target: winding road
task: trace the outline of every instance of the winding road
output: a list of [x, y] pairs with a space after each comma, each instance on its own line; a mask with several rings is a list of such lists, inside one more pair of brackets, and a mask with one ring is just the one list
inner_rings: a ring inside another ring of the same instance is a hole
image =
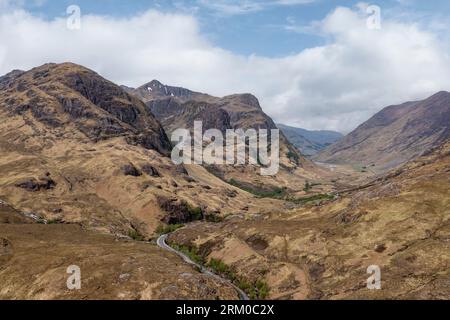
[[191, 260], [188, 256], [181, 252], [176, 250], [168, 245], [166, 241], [169, 235], [170, 234], [165, 234], [160, 236], [157, 240], [157, 245], [161, 248], [167, 251], [172, 252], [176, 254], [182, 258], [185, 262], [191, 265], [195, 266], [204, 274], [211, 277], [226, 283], [232, 286], [238, 293], [241, 300], [250, 300], [246, 293], [235, 285], [230, 281], [214, 273], [210, 270], [199, 264]]

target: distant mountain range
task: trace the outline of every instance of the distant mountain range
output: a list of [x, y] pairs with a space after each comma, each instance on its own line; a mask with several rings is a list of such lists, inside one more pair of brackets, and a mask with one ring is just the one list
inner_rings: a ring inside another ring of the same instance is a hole
[[450, 138], [450, 93], [443, 91], [421, 101], [407, 102], [400, 105], [386, 107], [345, 137], [318, 154], [314, 159], [319, 161], [340, 164], [351, 164], [370, 167], [377, 171], [385, 171], [415, 158], [440, 145]]
[[311, 156], [316, 154], [337, 141], [343, 137], [341, 133], [333, 131], [320, 130], [316, 131], [311, 131], [304, 129], [285, 125], [281, 124], [277, 124], [278, 127], [284, 134], [291, 143], [301, 151], [301, 153], [307, 156]]

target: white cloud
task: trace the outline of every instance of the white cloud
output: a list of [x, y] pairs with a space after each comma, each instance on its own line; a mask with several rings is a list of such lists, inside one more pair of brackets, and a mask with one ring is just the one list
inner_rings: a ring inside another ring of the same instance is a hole
[[218, 95], [224, 95], [239, 92], [252, 92], [260, 98], [263, 108], [278, 121], [313, 129], [330, 129], [349, 131], [383, 106], [411, 99], [423, 98], [441, 89], [450, 90], [450, 58], [441, 41], [432, 33], [421, 29], [416, 25], [384, 20], [381, 30], [370, 30], [366, 28], [366, 18], [360, 12], [346, 8], [338, 8], [316, 26], [329, 39], [327, 45], [308, 49], [283, 58], [270, 58], [253, 55], [241, 56], [215, 46], [203, 37], [196, 19], [190, 15], [166, 14], [156, 11], [150, 11], [131, 18], [117, 18], [97, 16], [82, 16], [82, 30], [67, 30], [65, 18], [47, 21], [21, 10], [8, 11], [0, 15], [0, 72], [5, 73], [15, 68], [26, 69], [48, 62], [70, 61], [87, 66], [119, 84], [137, 86], [156, 78], [168, 84], [184, 86], [196, 90]]
[[314, 2], [315, 0], [250, 0], [197, 0], [198, 4], [202, 6], [210, 9], [224, 15], [234, 15], [245, 14], [263, 10], [269, 7], [278, 6], [290, 6], [301, 5]]

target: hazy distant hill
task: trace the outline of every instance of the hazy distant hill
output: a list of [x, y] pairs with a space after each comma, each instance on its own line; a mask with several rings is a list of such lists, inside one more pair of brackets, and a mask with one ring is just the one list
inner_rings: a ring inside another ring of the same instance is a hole
[[327, 147], [339, 140], [343, 136], [340, 132], [322, 130], [316, 131], [310, 131], [305, 129], [299, 128], [294, 127], [281, 124], [277, 124], [278, 127], [284, 134], [291, 143], [301, 151], [301, 153], [307, 156], [311, 156], [316, 154]]

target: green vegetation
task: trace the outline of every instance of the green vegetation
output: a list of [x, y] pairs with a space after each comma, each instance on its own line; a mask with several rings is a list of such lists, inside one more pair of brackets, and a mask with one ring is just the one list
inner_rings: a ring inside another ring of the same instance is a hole
[[247, 293], [250, 299], [255, 300], [261, 300], [266, 299], [268, 295], [270, 290], [266, 282], [262, 280], [257, 280], [256, 282], [252, 283], [243, 278], [240, 278], [232, 269], [232, 268], [219, 259], [212, 258], [207, 266], [214, 271], [214, 272], [227, 278], [235, 284], [242, 290]]
[[235, 278], [231, 268], [222, 261], [221, 260], [212, 258], [209, 262], [208, 265], [208, 267], [215, 271], [217, 273], [222, 275], [226, 275], [229, 279]]
[[284, 188], [277, 188], [279, 187], [274, 188], [271, 190], [258, 190], [258, 189], [247, 186], [233, 179], [231, 179], [228, 183], [243, 190], [252, 194], [259, 198], [270, 198], [281, 199], [287, 195], [287, 188], [283, 187]]
[[156, 232], [157, 233], [160, 235], [171, 233], [185, 226], [182, 224], [173, 224], [171, 225], [161, 225], [157, 227]]
[[137, 241], [144, 241], [144, 236], [140, 234], [137, 230], [133, 229], [130, 229], [128, 232], [128, 236], [134, 240]]
[[303, 190], [306, 192], [307, 192], [311, 191], [313, 187], [318, 186], [322, 185], [320, 184], [322, 183], [311, 183], [308, 181], [306, 181], [305, 184], [305, 186]]
[[354, 164], [353, 163], [352, 168], [356, 171], [364, 173], [368, 172], [368, 170], [369, 170], [367, 166], [362, 164]]
[[198, 264], [203, 265], [205, 264], [205, 261], [203, 257], [198, 253], [198, 249], [189, 247], [184, 245], [174, 244], [176, 243], [170, 243], [169, 245], [174, 249], [183, 253], [187, 256], [193, 261]]
[[294, 163], [298, 165], [300, 163], [300, 159], [297, 153], [291, 150], [288, 150], [290, 151], [286, 154], [288, 159], [289, 159], [294, 162]]
[[253, 300], [252, 295], [255, 296], [256, 296], [257, 299], [264, 299], [269, 295], [270, 289], [267, 283], [261, 280], [258, 280], [255, 285], [255, 289], [253, 293], [251, 295], [250, 293], [250, 298], [252, 298]]
[[[276, 188], [271, 191], [259, 191], [245, 186], [232, 178], [228, 183], [250, 193], [260, 198], [270, 198], [288, 201], [298, 204], [305, 204], [316, 201], [327, 200], [333, 200], [335, 196], [328, 194], [316, 194], [309, 197], [301, 198], [296, 198], [289, 195], [286, 188]], [[311, 183], [308, 181], [306, 181], [304, 191], [306, 192], [310, 190], [315, 186], [320, 185], [320, 183]]]
[[324, 200], [333, 200], [334, 198], [334, 196], [330, 194], [317, 194], [312, 196], [304, 198], [287, 198], [286, 200], [293, 202], [297, 204], [306, 204], [312, 202]]
[[309, 192], [312, 188], [311, 183], [310, 185], [309, 181], [306, 181], [305, 184], [305, 186], [303, 190], [306, 192]]
[[58, 224], [62, 223], [60, 219], [50, 219], [52, 220], [48, 220], [47, 223], [48, 224]]
[[203, 211], [200, 207], [194, 207], [188, 204], [187, 206], [190, 217], [192, 221], [202, 220], [204, 216]]
[[220, 216], [213, 214], [207, 214], [209, 215], [205, 215], [205, 219], [207, 222], [218, 223], [222, 222], [224, 219]]
[[250, 282], [247, 280], [238, 276], [232, 268], [219, 259], [210, 259], [209, 263], [206, 263], [205, 258], [199, 253], [197, 248], [174, 243], [168, 243], [172, 248], [184, 254], [197, 264], [207, 267], [219, 275], [230, 280], [233, 283], [248, 294], [249, 298], [255, 300], [263, 300], [269, 295], [270, 289], [266, 282], [262, 280], [258, 280], [254, 282]]
[[62, 223], [62, 220], [60, 219], [54, 219], [46, 220], [42, 218], [40, 218], [35, 221], [39, 224], [44, 224], [49, 225], [54, 224], [58, 224]]

